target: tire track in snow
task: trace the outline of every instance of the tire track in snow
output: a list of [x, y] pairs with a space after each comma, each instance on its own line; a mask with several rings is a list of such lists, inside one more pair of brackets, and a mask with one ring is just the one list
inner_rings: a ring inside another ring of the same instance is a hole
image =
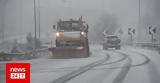
[[65, 83], [70, 80], [83, 73], [84, 73], [89, 70], [99, 65], [100, 65], [106, 61], [111, 57], [107, 54], [106, 56], [107, 57], [101, 60], [99, 60], [95, 62], [89, 64], [85, 66], [79, 68], [79, 69], [72, 72], [61, 77], [57, 79], [52, 81], [51, 83]]
[[[133, 51], [131, 52], [133, 52], [144, 58], [144, 61], [140, 63], [130, 65], [132, 66], [130, 67], [136, 67], [144, 65], [150, 62], [150, 59], [146, 56], [143, 54]], [[72, 71], [77, 69], [78, 68], [83, 67], [81, 66], [75, 66], [71, 67], [66, 67], [60, 68], [56, 68], [53, 70], [49, 72], [56, 72], [68, 71]], [[96, 66], [98, 67], [99, 66], [108, 65], [120, 62], [126, 60], [127, 56], [124, 56], [124, 54], [122, 58], [115, 61], [106, 63], [101, 63], [103, 64]], [[94, 68], [90, 70], [100, 70], [113, 69], [117, 69], [125, 67], [126, 66], [119, 66], [117, 67], [113, 67], [99, 68]], [[47, 72], [49, 71], [40, 71], [43, 72]]]
[[122, 83], [124, 80], [130, 69], [132, 64], [132, 59], [126, 54], [121, 52], [117, 52], [124, 55], [128, 57], [126, 58], [128, 58], [126, 64], [125, 62], [124, 67], [123, 66], [120, 72], [115, 78], [112, 83]]
[[[68, 71], [72, 71], [78, 68], [83, 67], [81, 66], [71, 66], [73, 67], [68, 67], [56, 68], [53, 70], [49, 72], [57, 72]], [[120, 59], [110, 62], [106, 62], [105, 64], [105, 62], [100, 65], [96, 66], [98, 67], [101, 66], [108, 65], [120, 62], [126, 59], [127, 57], [123, 55], [122, 56]], [[101, 68], [93, 68], [95, 69], [90, 69], [93, 70], [99, 70]], [[48, 72], [46, 71], [40, 71], [43, 72]], [[109, 67], [108, 69], [110, 69]], [[111, 57], [111, 56], [110, 55], [110, 57]], [[116, 68], [117, 68], [117, 67], [116, 66]], [[119, 68], [119, 67], [118, 66], [118, 68]], [[111, 69], [112, 69], [112, 68], [111, 67]], [[114, 69], [114, 68], [113, 67], [113, 69]]]

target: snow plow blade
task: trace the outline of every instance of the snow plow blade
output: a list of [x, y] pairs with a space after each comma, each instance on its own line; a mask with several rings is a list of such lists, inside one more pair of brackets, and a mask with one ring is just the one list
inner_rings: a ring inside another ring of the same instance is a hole
[[89, 56], [89, 50], [83, 47], [52, 47], [54, 48], [49, 48], [49, 50], [51, 53], [51, 58], [59, 59], [63, 59], [76, 58], [85, 58]]

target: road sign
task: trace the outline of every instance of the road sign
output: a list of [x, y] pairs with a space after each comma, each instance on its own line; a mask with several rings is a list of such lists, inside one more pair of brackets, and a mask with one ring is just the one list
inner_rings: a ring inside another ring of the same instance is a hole
[[135, 34], [135, 29], [133, 28], [128, 28], [128, 35], [132, 36], [131, 37], [131, 41], [133, 41], [133, 34]]
[[156, 33], [157, 27], [155, 27], [149, 26], [149, 34], [151, 35], [151, 39], [152, 43], [156, 42], [154, 40], [154, 34]]
[[156, 33], [156, 29], [158, 28], [150, 26], [149, 29], [149, 34], [151, 35]]
[[135, 34], [135, 29], [131, 28], [128, 28], [128, 35], [132, 35]]

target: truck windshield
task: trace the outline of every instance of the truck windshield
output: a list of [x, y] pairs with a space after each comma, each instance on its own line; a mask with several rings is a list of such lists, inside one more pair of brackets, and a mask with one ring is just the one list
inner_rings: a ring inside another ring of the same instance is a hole
[[60, 31], [78, 31], [82, 30], [81, 24], [77, 22], [63, 22], [61, 23], [60, 24], [60, 28], [59, 26]]

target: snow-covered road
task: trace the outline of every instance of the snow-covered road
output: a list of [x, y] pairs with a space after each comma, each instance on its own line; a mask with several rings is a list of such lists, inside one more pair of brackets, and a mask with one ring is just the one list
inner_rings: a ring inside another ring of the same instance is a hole
[[[91, 50], [91, 54], [93, 54], [88, 58], [65, 59], [53, 59], [43, 58], [32, 60], [26, 61], [31, 63], [31, 83], [82, 83], [160, 83], [160, 64], [159, 66], [160, 60], [160, 55], [157, 51], [136, 47], [132, 47], [126, 46], [119, 50], [109, 49], [111, 50], [102, 50], [102, 46], [100, 45], [92, 45], [90, 46]], [[0, 62], [0, 83], [4, 83], [5, 79], [4, 66], [4, 62]], [[65, 75], [71, 75], [74, 71], [79, 71], [83, 73], [77, 74], [74, 73], [75, 77], [68, 78], [70, 77]], [[97, 63], [98, 61], [99, 63], [86, 69], [84, 69], [85, 66], [93, 63]], [[66, 81], [54, 81], [58, 79], [64, 80]], [[106, 61], [101, 61], [104, 60]]]

